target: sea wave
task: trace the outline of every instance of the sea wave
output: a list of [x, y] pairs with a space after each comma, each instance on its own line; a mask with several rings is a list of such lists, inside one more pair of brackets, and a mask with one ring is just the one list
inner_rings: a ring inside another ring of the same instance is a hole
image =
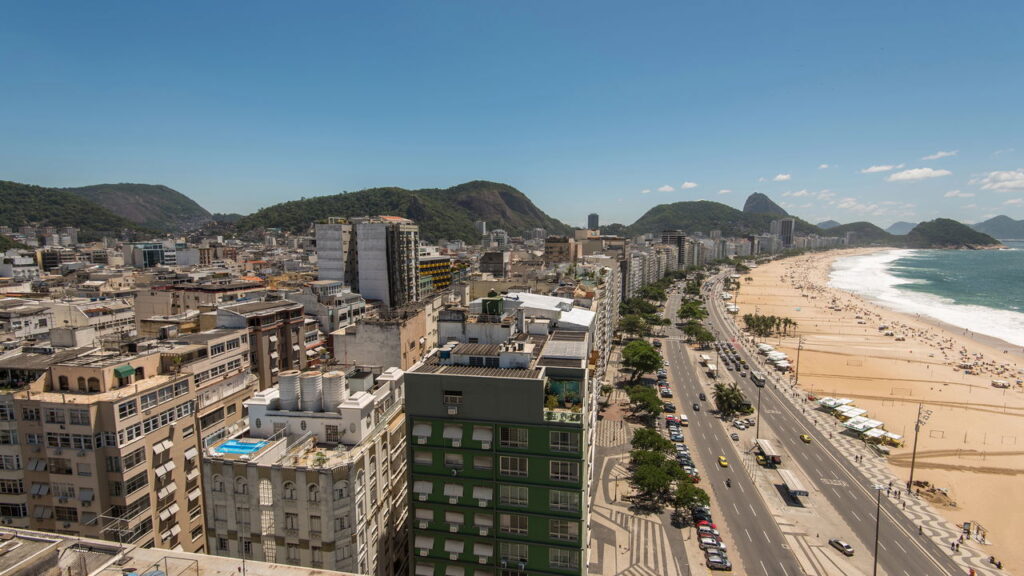
[[832, 266], [829, 285], [835, 288], [848, 291], [899, 312], [927, 316], [945, 323], [979, 333], [995, 337], [1016, 345], [1024, 346], [1024, 313], [975, 305], [958, 304], [955, 300], [931, 294], [900, 288], [912, 284], [921, 284], [922, 280], [895, 276], [892, 272], [895, 261], [919, 254], [914, 250], [889, 250], [882, 252], [837, 259]]

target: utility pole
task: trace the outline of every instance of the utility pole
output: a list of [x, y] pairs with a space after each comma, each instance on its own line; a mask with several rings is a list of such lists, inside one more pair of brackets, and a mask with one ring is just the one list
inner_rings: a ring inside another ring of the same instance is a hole
[[805, 342], [803, 337], [799, 337], [798, 342], [797, 355], [797, 359], [795, 373], [795, 379], [794, 386], [798, 386], [799, 384], [800, 355], [804, 342]]
[[912, 452], [912, 460], [909, 479], [907, 485], [908, 494], [913, 491], [913, 480], [916, 462], [916, 456], [918, 437], [920, 429], [927, 421], [932, 413], [932, 410], [923, 410], [923, 403], [920, 405], [915, 423], [914, 436], [914, 442]]

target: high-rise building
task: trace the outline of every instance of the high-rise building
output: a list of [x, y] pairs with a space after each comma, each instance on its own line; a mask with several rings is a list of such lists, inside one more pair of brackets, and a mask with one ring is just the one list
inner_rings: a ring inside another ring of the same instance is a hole
[[355, 254], [351, 248], [353, 230], [353, 226], [344, 219], [332, 217], [323, 222], [315, 223], [315, 237], [319, 280], [330, 280], [341, 281], [352, 286], [352, 277], [355, 271], [350, 261]]
[[483, 236], [487, 235], [487, 221], [474, 221], [474, 228], [478, 234], [478, 235]]
[[[216, 328], [248, 329], [253, 362], [253, 370], [259, 378], [259, 389], [264, 390], [276, 384], [280, 372], [295, 369], [305, 369], [308, 362], [305, 346], [305, 320], [302, 304], [286, 300], [275, 300], [246, 303], [220, 307], [212, 317]], [[204, 315], [201, 319], [201, 327], [213, 328], [204, 324], [211, 322], [210, 317]]]
[[778, 234], [784, 248], [792, 247], [794, 242], [795, 220], [794, 218], [784, 218], [779, 221], [780, 225]]
[[381, 217], [352, 219], [356, 227], [356, 242], [358, 277], [354, 284], [354, 289], [367, 300], [377, 300], [386, 308], [396, 308], [419, 300], [419, 227], [410, 220], [398, 217], [382, 216]]
[[202, 464], [208, 530], [206, 541], [210, 554], [385, 576], [408, 575], [406, 538], [406, 442], [403, 371], [393, 368], [378, 373], [353, 368], [347, 372], [285, 372], [278, 386], [259, 393], [245, 405], [248, 410], [248, 432], [208, 448]]
[[599, 215], [595, 213], [588, 214], [588, 229], [593, 230], [599, 230]]
[[410, 562], [416, 574], [585, 574], [587, 562], [590, 469], [595, 399], [587, 368], [589, 337], [586, 333], [555, 332], [548, 336], [521, 334], [498, 345], [449, 343], [434, 352], [406, 374], [410, 482], [409, 499], [411, 527], [409, 550]]

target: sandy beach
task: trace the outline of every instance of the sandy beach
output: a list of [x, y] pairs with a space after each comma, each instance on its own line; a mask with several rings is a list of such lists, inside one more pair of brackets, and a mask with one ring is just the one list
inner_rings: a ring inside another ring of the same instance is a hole
[[[827, 285], [832, 262], [837, 258], [866, 253], [872, 250], [847, 250], [791, 258], [758, 267], [750, 272], [751, 281], [743, 281], [736, 299], [742, 314], [755, 312], [790, 318], [798, 323], [795, 335], [767, 340], [796, 360], [798, 339], [804, 340], [799, 355], [799, 386], [820, 396], [847, 397], [869, 412], [866, 416], [884, 422], [888, 431], [905, 436], [906, 444], [893, 450], [889, 460], [893, 473], [905, 481], [909, 478], [915, 418], [920, 404], [933, 412], [919, 435], [915, 480], [926, 480], [949, 495], [935, 494], [935, 506], [951, 523], [975, 522], [986, 528], [991, 545], [983, 547], [986, 553], [1002, 559], [1007, 570], [1019, 572], [1024, 564], [1024, 549], [1012, 540], [1024, 527], [1024, 490], [1020, 489], [1024, 466], [1024, 391], [1016, 384], [1024, 364], [1021, 348], [921, 316], [901, 314]], [[993, 387], [993, 380], [1007, 380], [1009, 388]]]

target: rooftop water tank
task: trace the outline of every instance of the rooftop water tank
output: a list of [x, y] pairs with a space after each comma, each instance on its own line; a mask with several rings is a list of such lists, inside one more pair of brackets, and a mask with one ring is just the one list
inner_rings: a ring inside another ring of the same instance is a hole
[[280, 373], [279, 377], [280, 403], [280, 409], [294, 411], [299, 409], [299, 401], [300, 397], [299, 380], [301, 373], [297, 370], [288, 370]]
[[322, 408], [322, 377], [320, 371], [309, 371], [301, 374], [299, 381], [301, 393], [300, 402], [301, 411], [316, 412], [320, 412]]
[[322, 382], [323, 410], [327, 412], [335, 412], [340, 404], [346, 400], [348, 395], [347, 382], [344, 372], [338, 371], [332, 371], [324, 374]]

